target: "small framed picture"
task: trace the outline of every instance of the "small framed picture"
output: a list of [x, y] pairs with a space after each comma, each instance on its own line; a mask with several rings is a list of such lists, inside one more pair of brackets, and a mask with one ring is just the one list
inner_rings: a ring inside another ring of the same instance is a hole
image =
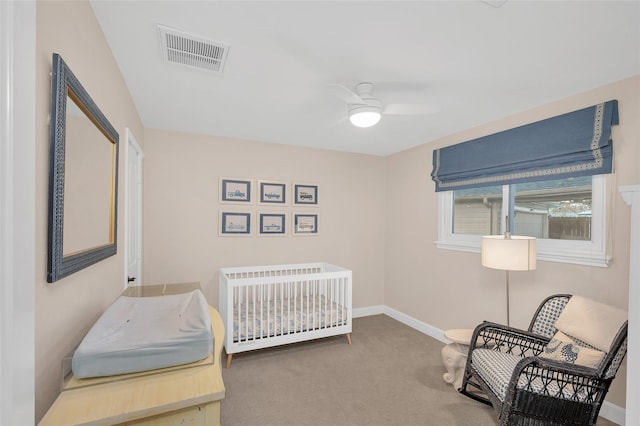
[[235, 203], [250, 204], [252, 200], [251, 194], [252, 188], [252, 180], [247, 179], [220, 178], [220, 185], [219, 190], [221, 203]]
[[309, 205], [318, 206], [318, 185], [294, 184], [294, 195], [293, 199], [295, 205]]
[[282, 236], [286, 235], [286, 213], [259, 213], [259, 225], [258, 229], [259, 231], [258, 235], [263, 236], [271, 235], [278, 236]]
[[285, 205], [288, 203], [287, 190], [287, 184], [284, 182], [262, 181], [258, 181], [259, 203], [265, 205]]
[[318, 214], [295, 213], [293, 219], [293, 235], [318, 235]]
[[251, 236], [251, 213], [243, 212], [220, 211], [219, 226], [219, 235], [224, 236], [240, 235], [247, 236]]

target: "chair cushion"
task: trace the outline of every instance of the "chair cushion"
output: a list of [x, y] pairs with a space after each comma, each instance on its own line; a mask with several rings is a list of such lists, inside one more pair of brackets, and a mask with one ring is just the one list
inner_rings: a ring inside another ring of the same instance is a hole
[[558, 331], [546, 346], [544, 350], [539, 356], [554, 360], [595, 368], [599, 365], [606, 355], [604, 352], [578, 345], [575, 341], [565, 334], [560, 331]]
[[475, 349], [472, 353], [472, 363], [473, 367], [479, 374], [501, 401], [503, 401], [506, 395], [508, 384], [516, 365], [522, 358], [517, 356], [490, 349]]
[[596, 348], [606, 352], [610, 350], [611, 345], [621, 327], [627, 319], [627, 312], [621, 309], [587, 299], [583, 297], [574, 295], [569, 301], [556, 322], [556, 328], [564, 333], [589, 344]]
[[[482, 378], [499, 399], [504, 402], [513, 372], [517, 364], [522, 358], [518, 356], [489, 349], [475, 349], [472, 353], [472, 367]], [[554, 396], [558, 396], [562, 395], [564, 399], [571, 399], [581, 401], [587, 399], [587, 392], [584, 386], [577, 384], [575, 386], [569, 384], [559, 385], [557, 381], [547, 379], [543, 382], [539, 377], [535, 378], [529, 384], [525, 375], [521, 375], [517, 385], [518, 389], [526, 389], [534, 393]]]

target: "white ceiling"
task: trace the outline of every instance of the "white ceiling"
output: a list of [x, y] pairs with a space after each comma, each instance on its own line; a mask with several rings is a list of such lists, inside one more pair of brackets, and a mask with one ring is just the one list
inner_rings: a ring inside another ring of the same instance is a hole
[[[622, 79], [640, 74], [640, 1], [590, 1], [466, 1], [281, 1], [130, 1], [92, 0], [91, 4], [120, 67], [145, 127], [377, 155], [388, 155], [487, 122]], [[377, 84], [375, 93], [386, 103], [425, 103], [439, 106], [439, 113], [423, 116], [384, 116], [378, 125], [365, 129], [353, 127], [347, 119], [346, 105], [326, 85], [335, 82], [351, 87], [364, 80]], [[158, 23], [231, 46], [223, 75], [163, 62], [157, 27]]]

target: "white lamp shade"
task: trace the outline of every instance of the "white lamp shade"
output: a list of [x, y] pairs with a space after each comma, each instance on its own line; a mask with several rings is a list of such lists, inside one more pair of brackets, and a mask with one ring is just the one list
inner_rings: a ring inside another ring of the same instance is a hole
[[534, 237], [518, 236], [511, 236], [510, 238], [500, 235], [482, 237], [482, 265], [489, 268], [511, 271], [526, 271], [536, 269], [536, 240]]

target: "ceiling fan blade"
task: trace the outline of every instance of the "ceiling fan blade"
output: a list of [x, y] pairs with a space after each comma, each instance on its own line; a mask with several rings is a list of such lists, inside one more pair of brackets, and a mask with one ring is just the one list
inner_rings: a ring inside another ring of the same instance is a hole
[[425, 104], [389, 104], [384, 108], [383, 114], [396, 115], [427, 115], [436, 113], [440, 110], [440, 106]]
[[364, 100], [354, 92], [342, 85], [337, 83], [329, 83], [328, 86], [336, 96], [344, 101], [348, 104], [367, 104]]

